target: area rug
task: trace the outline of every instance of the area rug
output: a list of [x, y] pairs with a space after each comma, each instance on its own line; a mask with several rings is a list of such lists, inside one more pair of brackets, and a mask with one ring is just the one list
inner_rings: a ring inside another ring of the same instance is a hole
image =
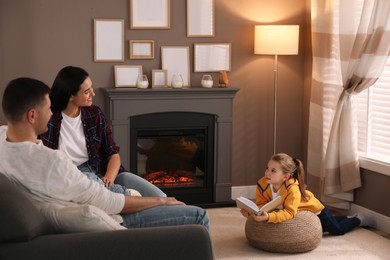
[[217, 208], [207, 209], [210, 219], [210, 233], [213, 244], [215, 257], [217, 259], [261, 259], [265, 258], [280, 259], [355, 259], [369, 260], [372, 259], [390, 259], [390, 240], [370, 230], [363, 228], [358, 228], [342, 236], [332, 236], [325, 234], [319, 246], [315, 249], [306, 253], [296, 254], [284, 254], [267, 252], [255, 248], [248, 244], [245, 235], [244, 227], [246, 219], [240, 215], [239, 208], [233, 207], [226, 208]]

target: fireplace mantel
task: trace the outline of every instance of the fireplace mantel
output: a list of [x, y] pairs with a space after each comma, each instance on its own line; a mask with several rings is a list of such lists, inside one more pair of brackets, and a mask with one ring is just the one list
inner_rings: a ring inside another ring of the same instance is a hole
[[147, 89], [125, 88], [108, 88], [102, 89], [105, 100], [105, 111], [111, 125], [115, 141], [121, 148], [120, 152], [122, 163], [129, 170], [130, 146], [130, 117], [138, 115], [163, 112], [194, 112], [212, 114], [216, 116], [215, 147], [214, 184], [214, 203], [220, 203], [231, 202], [231, 162], [232, 140], [232, 117], [233, 99], [239, 88], [194, 88], [174, 89]]

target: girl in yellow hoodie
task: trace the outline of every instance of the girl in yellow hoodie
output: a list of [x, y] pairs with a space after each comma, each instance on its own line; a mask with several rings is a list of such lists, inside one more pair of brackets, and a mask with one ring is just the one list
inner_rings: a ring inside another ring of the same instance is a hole
[[320, 202], [311, 192], [305, 189], [304, 176], [304, 169], [301, 161], [283, 153], [273, 155], [268, 163], [267, 167], [265, 171], [265, 176], [260, 179], [257, 184], [256, 199], [256, 203], [259, 208], [278, 196], [282, 197], [282, 205], [276, 210], [268, 213], [266, 212], [259, 216], [248, 212], [242, 209], [241, 212], [244, 217], [252, 217], [256, 222], [266, 221], [272, 223], [276, 223], [288, 220], [294, 218], [299, 210], [303, 210], [310, 211], [316, 214], [320, 219], [323, 231], [335, 235], [342, 235], [358, 226], [367, 225], [367, 218], [360, 214], [351, 217], [341, 216], [333, 216], [327, 207]]

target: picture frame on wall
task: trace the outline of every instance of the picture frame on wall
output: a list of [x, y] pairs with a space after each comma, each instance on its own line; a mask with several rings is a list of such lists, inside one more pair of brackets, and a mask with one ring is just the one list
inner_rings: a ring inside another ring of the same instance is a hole
[[94, 62], [124, 62], [124, 19], [94, 19]]
[[142, 65], [115, 65], [114, 67], [114, 71], [115, 87], [136, 87], [136, 84], [138, 76], [143, 74], [143, 72]]
[[229, 71], [231, 70], [231, 43], [198, 43], [194, 45], [194, 72], [206, 72]]
[[170, 0], [130, 0], [130, 29], [170, 29]]
[[171, 86], [173, 75], [178, 75], [180, 74], [183, 80], [183, 86], [186, 87], [190, 85], [190, 68], [189, 47], [187, 46], [161, 46], [161, 53], [162, 69], [167, 70], [167, 76], [168, 86]]
[[167, 70], [161, 69], [153, 69], [152, 72], [152, 88], [166, 88], [168, 84], [167, 79]]
[[215, 33], [215, 0], [186, 0], [186, 9], [187, 31], [187, 37], [214, 37]]
[[129, 58], [132, 59], [154, 59], [154, 40], [129, 40]]

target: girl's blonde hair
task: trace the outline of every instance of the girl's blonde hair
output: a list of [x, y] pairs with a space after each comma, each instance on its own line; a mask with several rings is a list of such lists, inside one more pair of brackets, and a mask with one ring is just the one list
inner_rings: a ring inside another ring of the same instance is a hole
[[272, 160], [279, 163], [282, 167], [282, 170], [284, 174], [290, 173], [291, 177], [289, 178], [293, 178], [298, 181], [298, 185], [300, 190], [301, 195], [304, 201], [306, 201], [309, 199], [305, 189], [304, 174], [304, 170], [302, 162], [298, 159], [293, 158], [287, 154], [283, 153], [279, 153], [272, 156], [271, 159]]

